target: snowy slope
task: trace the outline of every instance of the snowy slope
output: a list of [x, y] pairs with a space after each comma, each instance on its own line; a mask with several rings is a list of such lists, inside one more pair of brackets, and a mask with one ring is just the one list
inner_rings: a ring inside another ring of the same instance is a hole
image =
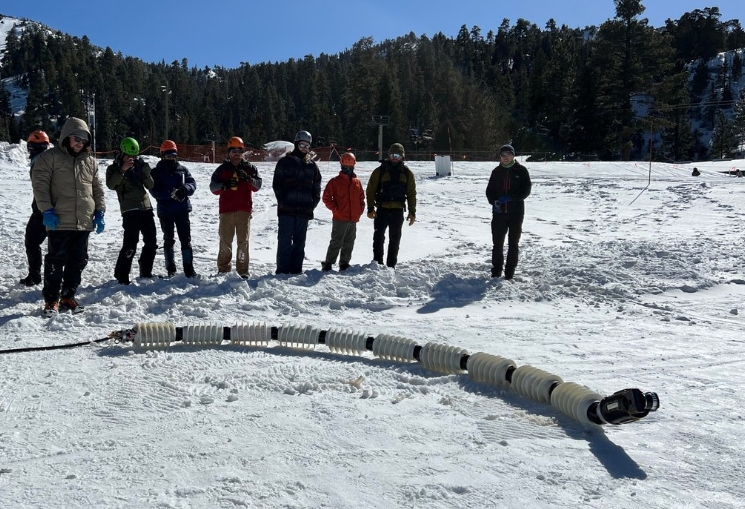
[[[527, 207], [519, 270], [514, 281], [489, 280], [490, 209], [483, 195], [492, 163], [456, 164], [453, 177], [434, 178], [434, 163], [413, 163], [419, 193], [418, 222], [404, 228], [399, 267], [393, 270], [371, 264], [372, 221], [360, 221], [352, 268], [345, 274], [319, 272], [331, 231], [331, 213], [321, 205], [310, 227], [304, 275], [273, 276], [276, 241], [276, 205], [269, 185], [274, 163], [258, 165], [267, 186], [256, 194], [251, 236], [251, 279], [246, 283], [234, 275], [114, 285], [112, 273], [122, 236], [115, 194], [107, 190], [107, 231], [90, 237], [90, 259], [78, 297], [89, 309], [82, 315], [42, 319], [40, 288], [27, 289], [16, 284], [26, 271], [22, 237], [31, 199], [25, 156], [19, 146], [0, 146], [1, 203], [0, 228], [0, 349], [43, 346], [98, 339], [139, 322], [171, 321], [178, 326], [259, 322], [274, 326], [309, 325], [321, 330], [345, 329], [373, 336], [388, 334], [499, 355], [555, 373], [606, 395], [629, 386], [659, 393], [662, 408], [640, 421], [619, 427], [585, 427], [552, 408], [463, 375], [441, 375], [417, 365], [332, 353], [325, 346], [303, 351], [279, 346], [204, 348], [175, 346], [164, 351], [144, 351], [111, 342], [65, 350], [0, 355], [0, 495], [3, 507], [229, 507], [438, 508], [463, 507], [742, 508], [745, 447], [743, 401], [745, 279], [742, 266], [745, 180], [722, 175], [733, 163], [698, 163], [702, 177], [690, 177], [692, 166], [654, 165], [648, 190], [648, 166], [641, 163], [527, 164], [535, 185]], [[217, 198], [208, 192], [208, 179], [215, 165], [188, 164], [198, 183], [191, 220], [198, 273], [214, 274], [217, 249]], [[321, 163], [324, 183], [337, 173], [338, 163]], [[364, 185], [375, 165], [363, 162], [357, 169]]]

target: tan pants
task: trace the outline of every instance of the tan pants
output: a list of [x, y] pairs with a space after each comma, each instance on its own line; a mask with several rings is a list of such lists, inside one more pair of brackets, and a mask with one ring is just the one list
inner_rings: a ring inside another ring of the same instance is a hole
[[234, 234], [237, 238], [236, 267], [236, 272], [242, 276], [249, 274], [249, 240], [251, 214], [247, 212], [220, 213], [219, 226], [219, 235], [220, 239], [217, 266], [218, 272], [231, 272], [232, 250], [232, 246]]

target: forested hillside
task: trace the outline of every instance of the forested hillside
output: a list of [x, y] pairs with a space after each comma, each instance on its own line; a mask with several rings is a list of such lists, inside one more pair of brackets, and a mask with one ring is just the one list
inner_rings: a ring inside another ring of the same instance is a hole
[[[68, 116], [85, 117], [95, 98], [97, 149], [113, 149], [124, 135], [136, 136], [143, 146], [160, 144], [165, 135], [181, 143], [224, 142], [230, 135], [239, 135], [256, 148], [270, 140], [289, 139], [301, 128], [313, 132], [315, 145], [337, 144], [375, 155], [378, 128], [370, 122], [373, 115], [389, 116], [391, 124], [384, 129], [384, 144], [404, 140], [409, 158], [437, 151], [490, 159], [497, 145], [511, 140], [521, 152], [545, 153], [549, 157], [576, 157], [610, 159], [647, 158], [651, 131], [654, 142], [652, 153], [656, 160], [685, 160], [734, 155], [741, 149], [745, 135], [745, 94], [737, 88], [743, 75], [742, 53], [734, 51], [745, 46], [745, 34], [738, 20], [722, 20], [717, 6], [694, 10], [660, 27], [649, 26], [640, 0], [615, 0], [616, 16], [595, 27], [571, 28], [551, 20], [542, 29], [524, 18], [487, 29], [463, 26], [456, 37], [407, 35], [380, 43], [363, 37], [347, 52], [276, 63], [244, 63], [238, 68], [190, 68], [186, 55], [182, 61], [151, 63], [95, 46], [87, 37], [75, 38], [24, 19], [8, 32], [0, 67], [0, 140], [18, 141], [36, 127], [54, 132], [60, 120]], [[27, 90], [27, 101], [22, 116], [11, 108], [10, 87]], [[728, 56], [712, 72], [710, 60], [728, 50]]]

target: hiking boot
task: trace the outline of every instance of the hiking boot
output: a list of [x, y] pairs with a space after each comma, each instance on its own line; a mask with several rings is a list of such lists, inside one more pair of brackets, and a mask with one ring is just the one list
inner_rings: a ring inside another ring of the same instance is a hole
[[322, 265], [322, 271], [326, 272], [332, 270], [332, 264], [327, 262], [323, 262]]
[[56, 301], [50, 301], [45, 303], [45, 306], [43, 312], [44, 316], [48, 318], [52, 317], [58, 314], [59, 310], [59, 303]]
[[494, 278], [499, 278], [501, 275], [501, 269], [493, 268], [491, 270], [491, 277]]
[[349, 269], [350, 265], [349, 263], [341, 262], [340, 263], [339, 270], [342, 271]]
[[19, 281], [20, 283], [21, 284], [30, 287], [37, 285], [41, 283], [41, 276], [39, 275], [35, 275], [29, 274], [29, 275]]
[[130, 285], [131, 283], [131, 281], [127, 278], [118, 278], [117, 280], [118, 284], [123, 285]]
[[74, 297], [68, 298], [61, 298], [59, 304], [59, 312], [69, 311], [74, 314], [76, 314], [84, 311], [84, 307], [78, 303]]

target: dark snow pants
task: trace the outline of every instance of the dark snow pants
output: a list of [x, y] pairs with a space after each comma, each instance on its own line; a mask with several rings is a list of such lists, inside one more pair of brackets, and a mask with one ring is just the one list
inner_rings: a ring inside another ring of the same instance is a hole
[[305, 247], [307, 232], [309, 221], [308, 219], [291, 216], [278, 216], [278, 240], [276, 262], [277, 265], [276, 274], [298, 274], [302, 273], [303, 262], [305, 255]]
[[38, 209], [33, 211], [27, 223], [25, 232], [24, 241], [25, 249], [29, 267], [29, 275], [34, 279], [41, 280], [41, 271], [43, 259], [41, 245], [47, 237], [47, 230], [43, 223], [43, 214]]
[[378, 208], [374, 222], [373, 251], [373, 259], [380, 264], [383, 264], [383, 259], [386, 229], [389, 229], [389, 237], [388, 252], [386, 260], [386, 266], [393, 268], [397, 263], [397, 259], [402, 233], [402, 228], [404, 221], [404, 212], [403, 208]]
[[136, 253], [140, 235], [142, 235], [144, 245], [138, 262], [139, 266], [139, 276], [144, 277], [151, 277], [154, 260], [157, 248], [157, 237], [153, 210], [130, 210], [122, 214], [122, 223], [124, 231], [123, 242], [114, 270], [114, 276], [120, 282], [128, 282], [133, 258]]
[[191, 243], [189, 212], [183, 212], [174, 215], [160, 216], [159, 219], [163, 235], [165, 263], [166, 270], [169, 275], [175, 274], [176, 270], [174, 246], [175, 244], [174, 227], [178, 235], [181, 246], [182, 258], [184, 268], [184, 272], [187, 277], [192, 277], [196, 274], [193, 265], [193, 253]]
[[64, 298], [73, 298], [81, 281], [82, 272], [88, 263], [88, 241], [90, 232], [84, 231], [62, 230], [64, 231], [48, 231], [48, 252], [45, 257], [44, 272], [44, 286], [42, 292], [45, 302], [53, 302], [59, 300], [60, 296]]
[[[501, 275], [502, 269], [504, 265], [505, 278], [511, 279], [514, 274], [518, 261], [519, 250], [518, 246], [522, 232], [523, 216], [506, 213], [494, 213], [491, 224], [491, 228], [493, 244], [492, 259], [492, 275], [497, 276]], [[505, 237], [507, 237], [508, 243], [508, 250], [507, 254], [506, 265], [504, 259], [504, 245]]]

